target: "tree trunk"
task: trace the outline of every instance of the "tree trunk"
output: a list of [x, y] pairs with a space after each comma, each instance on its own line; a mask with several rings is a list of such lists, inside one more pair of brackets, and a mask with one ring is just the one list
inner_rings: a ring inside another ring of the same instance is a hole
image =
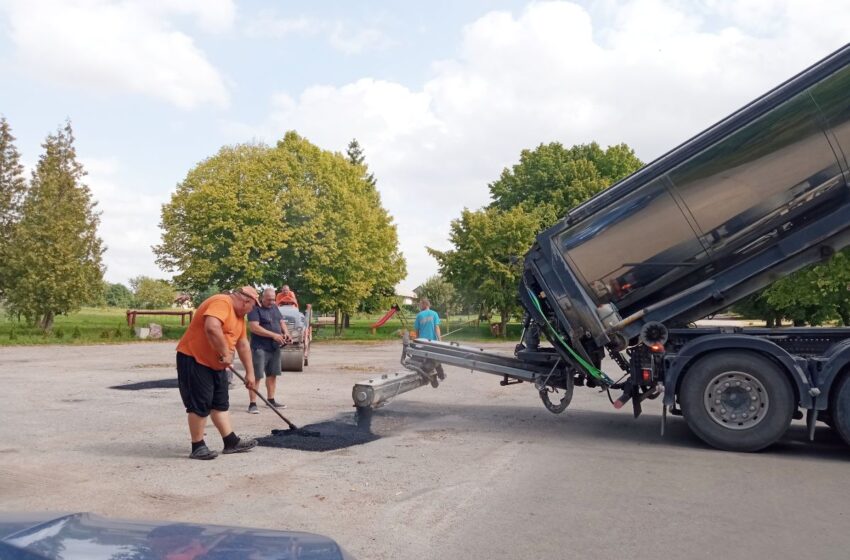
[[54, 313], [51, 311], [47, 311], [44, 315], [40, 321], [39, 326], [44, 331], [49, 331], [52, 327], [54, 320]]
[[776, 326], [776, 322], [774, 318], [775, 317], [769, 316], [765, 318], [766, 326], [766, 328], [775, 328]]
[[336, 309], [334, 313], [334, 334], [335, 336], [339, 336], [341, 331], [340, 330], [340, 310]]
[[507, 325], [509, 318], [509, 314], [507, 310], [502, 310], [500, 317], [500, 334], [502, 338], [506, 338], [507, 334]]
[[350, 317], [349, 313], [344, 313], [343, 316], [343, 321], [342, 328], [345, 329], [350, 327]]
[[842, 325], [846, 327], [850, 325], [850, 311], [844, 310], [839, 310], [838, 312], [840, 316], [842, 323]]

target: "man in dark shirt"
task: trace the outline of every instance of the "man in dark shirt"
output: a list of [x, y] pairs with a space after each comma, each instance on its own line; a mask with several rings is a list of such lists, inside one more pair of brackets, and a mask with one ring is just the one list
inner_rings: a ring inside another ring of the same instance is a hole
[[[272, 405], [278, 408], [285, 408], [284, 403], [277, 403], [274, 398], [275, 394], [277, 376], [281, 375], [281, 347], [291, 340], [285, 321], [275, 303], [275, 291], [271, 288], [264, 290], [260, 301], [261, 305], [254, 308], [248, 315], [248, 328], [251, 333], [250, 345], [254, 370], [257, 381], [266, 376], [267, 398]], [[249, 413], [258, 414], [259, 412], [256, 402], [256, 394], [249, 390]]]

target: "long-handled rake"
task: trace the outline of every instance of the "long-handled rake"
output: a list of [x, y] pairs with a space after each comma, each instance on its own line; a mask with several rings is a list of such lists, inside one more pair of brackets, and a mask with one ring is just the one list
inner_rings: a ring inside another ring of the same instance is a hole
[[[248, 388], [258, 397], [288, 425], [289, 429], [285, 430], [272, 430], [272, 434], [284, 436], [289, 435], [297, 435], [305, 437], [320, 437], [320, 432], [309, 430], [298, 427], [289, 420], [273, 405], [254, 388]], [[247, 387], [247, 382], [245, 378], [232, 367], [228, 366], [228, 370], [238, 377]]]

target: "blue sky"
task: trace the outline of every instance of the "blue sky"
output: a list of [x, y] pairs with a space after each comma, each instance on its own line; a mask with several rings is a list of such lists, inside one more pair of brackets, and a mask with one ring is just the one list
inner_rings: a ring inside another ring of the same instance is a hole
[[190, 168], [225, 144], [252, 141], [273, 142], [291, 128], [326, 149], [342, 151], [353, 136], [361, 141], [385, 203], [396, 220], [409, 271], [405, 285], [412, 288], [437, 270], [423, 247], [446, 248], [449, 223], [465, 207], [477, 208], [488, 201], [487, 184], [518, 159], [519, 151], [547, 141], [629, 143], [646, 162], [844, 44], [850, 24], [850, 0], [609, 0], [574, 2], [466, 1], [396, 2], [293, 2], [210, 0], [0, 0], [0, 112], [9, 120], [26, 164], [36, 162], [43, 138], [69, 117], [74, 124], [78, 152], [89, 173], [87, 181], [101, 207], [107, 280], [125, 282], [134, 275], [169, 276], [156, 267], [150, 247], [159, 242], [159, 209]]

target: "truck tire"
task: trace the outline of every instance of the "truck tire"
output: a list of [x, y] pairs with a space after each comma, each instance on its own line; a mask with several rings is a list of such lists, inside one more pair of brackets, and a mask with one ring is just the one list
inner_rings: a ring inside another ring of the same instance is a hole
[[778, 440], [788, 430], [795, 407], [794, 393], [790, 382], [782, 369], [767, 358], [744, 351], [730, 351], [701, 357], [689, 370], [683, 381], [679, 396], [684, 417], [690, 429], [701, 439], [710, 445], [721, 450], [751, 452], [761, 450]]
[[830, 425], [841, 437], [850, 446], [850, 372], [846, 372], [830, 391], [831, 395], [830, 400]]

